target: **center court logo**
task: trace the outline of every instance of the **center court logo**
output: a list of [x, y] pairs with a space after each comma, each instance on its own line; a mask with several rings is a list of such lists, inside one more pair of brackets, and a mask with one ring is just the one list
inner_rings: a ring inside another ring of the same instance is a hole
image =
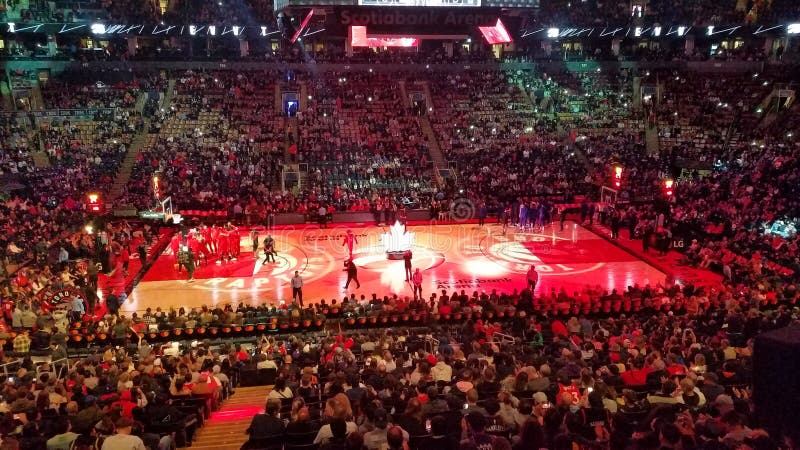
[[[540, 276], [571, 276], [594, 271], [603, 267], [606, 263], [545, 264], [537, 254], [547, 255], [565, 251], [555, 247], [551, 241], [568, 240], [563, 238], [541, 235], [516, 235], [510, 238], [503, 236], [486, 236], [477, 247], [468, 250], [472, 256], [487, 258], [498, 265], [513, 273], [526, 274], [531, 265], [535, 265]], [[523, 242], [530, 245], [523, 245]]]
[[335, 260], [324, 252], [319, 252], [308, 254], [300, 248], [293, 245], [289, 246], [275, 256], [275, 262], [264, 263], [264, 256], [262, 251], [254, 262], [252, 277], [226, 277], [199, 279], [186, 286], [196, 289], [209, 290], [219, 292], [233, 292], [243, 290], [268, 292], [288, 287], [295, 271], [299, 271], [306, 284], [319, 280], [335, 269]]

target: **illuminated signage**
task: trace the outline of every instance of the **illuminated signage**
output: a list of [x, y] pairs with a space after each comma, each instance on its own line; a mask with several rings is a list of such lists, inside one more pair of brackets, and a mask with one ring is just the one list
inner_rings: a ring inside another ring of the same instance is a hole
[[368, 36], [366, 27], [362, 26], [351, 26], [351, 46], [355, 48], [358, 47], [417, 47], [419, 44], [419, 39], [411, 37], [377, 36]]
[[481, 7], [481, 0], [358, 0], [358, 6], [390, 6], [423, 7]]
[[494, 45], [495, 44], [512, 43], [512, 38], [500, 19], [498, 17], [497, 23], [493, 26], [479, 26], [479, 29], [487, 43]]

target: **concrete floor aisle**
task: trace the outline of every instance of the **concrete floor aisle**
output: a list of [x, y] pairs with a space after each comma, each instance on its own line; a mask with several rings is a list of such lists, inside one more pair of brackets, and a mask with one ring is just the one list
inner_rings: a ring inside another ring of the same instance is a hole
[[245, 432], [249, 425], [253, 416], [264, 411], [267, 395], [273, 386], [256, 386], [252, 387], [237, 388], [234, 394], [225, 401], [219, 411], [214, 412], [206, 422], [204, 427], [197, 431], [196, 438], [191, 446], [191, 450], [238, 450], [247, 439]]

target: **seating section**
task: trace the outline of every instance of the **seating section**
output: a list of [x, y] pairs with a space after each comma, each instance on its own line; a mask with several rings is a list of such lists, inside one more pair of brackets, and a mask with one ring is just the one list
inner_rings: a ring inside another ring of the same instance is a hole
[[317, 196], [326, 196], [338, 210], [356, 210], [368, 208], [364, 203], [380, 196], [394, 196], [404, 193], [412, 205], [424, 207], [423, 197], [430, 195], [432, 176], [428, 144], [416, 120], [406, 108], [393, 74], [373, 73], [339, 73], [330, 72], [322, 74], [308, 73], [305, 82], [309, 95], [308, 108], [299, 119], [299, 142], [298, 161], [308, 165], [310, 183]]
[[275, 112], [274, 84], [279, 81], [277, 73], [238, 73], [224, 72], [178, 74], [175, 92], [168, 110], [159, 112], [151, 128], [146, 147], [139, 155], [125, 197], [126, 201], [139, 207], [151, 207], [154, 203], [152, 180], [155, 173], [160, 175], [163, 197], [171, 196], [174, 204], [189, 210], [218, 211], [226, 212], [236, 204], [242, 207], [270, 198], [271, 190], [279, 186], [281, 166], [283, 155], [285, 123], [279, 112]]
[[701, 76], [694, 74], [679, 73], [661, 77], [664, 82], [664, 97], [657, 110], [660, 133], [661, 147], [676, 156], [701, 161], [713, 161], [722, 154], [729, 137], [733, 137], [731, 124], [736, 124], [735, 129], [747, 130], [752, 128], [758, 123], [760, 115], [757, 111], [759, 105], [774, 87], [768, 76], [749, 74], [739, 76], [725, 75], [715, 75]]

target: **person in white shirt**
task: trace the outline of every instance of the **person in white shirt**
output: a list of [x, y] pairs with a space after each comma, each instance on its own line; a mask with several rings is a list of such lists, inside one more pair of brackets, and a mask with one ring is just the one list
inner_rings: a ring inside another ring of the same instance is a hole
[[277, 399], [281, 400], [288, 399], [292, 399], [294, 396], [294, 394], [290, 388], [286, 384], [286, 379], [282, 377], [276, 378], [275, 384], [272, 390], [268, 393], [267, 399]]
[[395, 371], [397, 367], [396, 363], [390, 351], [386, 350], [383, 355], [383, 359], [382, 363], [385, 367], [386, 373], [390, 373]]
[[419, 298], [420, 300], [423, 298], [422, 287], [423, 278], [419, 268], [416, 268], [411, 278], [413, 289], [414, 298], [416, 299]]
[[133, 423], [131, 419], [123, 417], [116, 422], [116, 434], [108, 437], [104, 440], [101, 450], [147, 450], [142, 439], [131, 434]]
[[448, 383], [452, 381], [452, 367], [445, 363], [443, 355], [439, 354], [437, 357], [437, 362], [431, 369], [431, 374], [434, 382], [439, 381], [444, 381]]
[[274, 361], [268, 359], [266, 354], [261, 354], [259, 357], [259, 361], [257, 364], [257, 369], [277, 369], [277, 366]]
[[292, 296], [293, 300], [297, 299], [301, 307], [303, 307], [302, 293], [303, 281], [299, 274], [299, 271], [295, 271], [294, 275], [291, 280], [292, 292]]

